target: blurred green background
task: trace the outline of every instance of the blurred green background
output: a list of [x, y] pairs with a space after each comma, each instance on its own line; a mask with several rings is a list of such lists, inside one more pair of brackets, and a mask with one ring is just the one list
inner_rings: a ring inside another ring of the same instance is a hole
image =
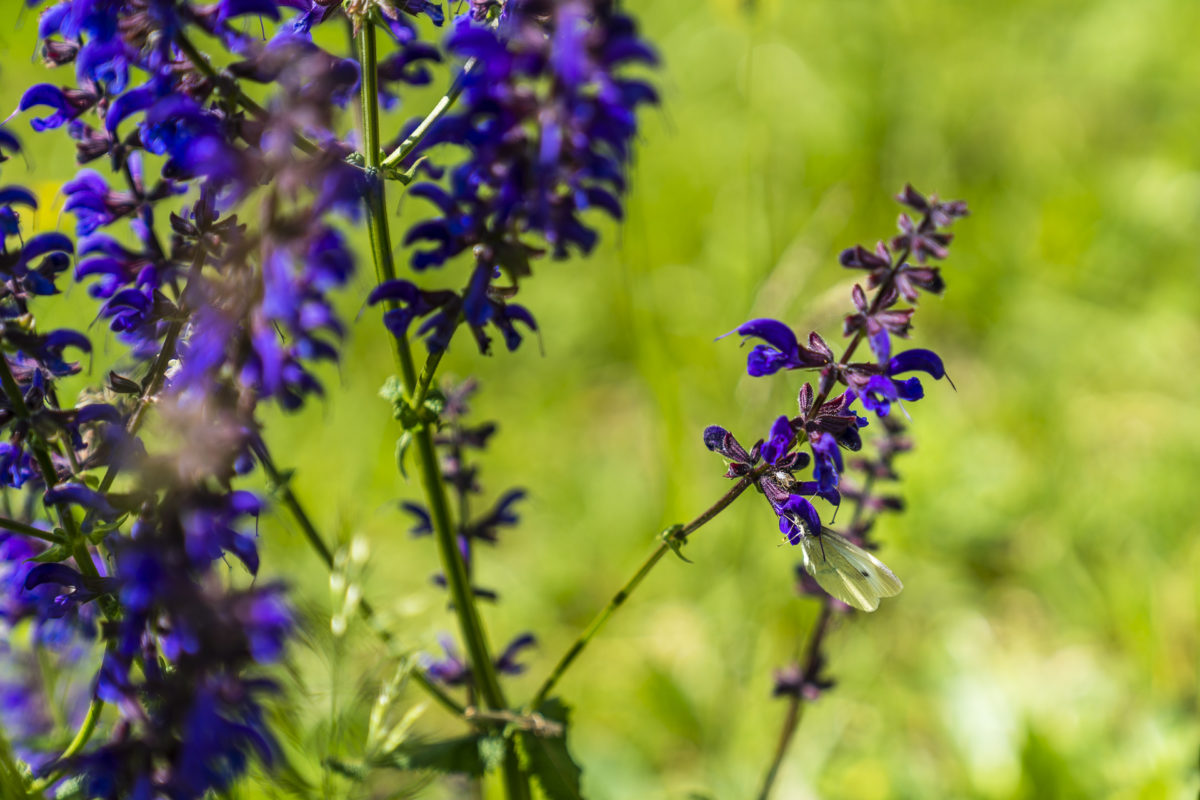
[[[477, 414], [502, 421], [482, 473], [491, 497], [513, 484], [529, 488], [521, 526], [480, 557], [480, 583], [500, 590], [502, 604], [484, 609], [494, 644], [531, 629], [542, 644], [508, 692], [523, 701], [581, 627], [637, 566], [664, 525], [692, 518], [727, 488], [721, 461], [702, 446], [702, 427], [719, 422], [750, 443], [793, 406], [799, 375], [750, 380], [736, 340], [712, 340], [750, 317], [769, 316], [836, 338], [852, 277], [835, 264], [840, 248], [890, 235], [901, 185], [969, 201], [973, 215], [957, 225], [944, 298], [923, 301], [912, 344], [939, 350], [959, 390], [937, 382], [912, 410], [917, 451], [901, 461], [908, 511], [881, 523], [882, 556], [905, 581], [905, 591], [874, 614], [845, 619], [828, 642], [836, 689], [808, 709], [779, 780], [777, 798], [1194, 798], [1200, 788], [1197, 703], [1200, 548], [1196, 482], [1200, 477], [1200, 170], [1200, 4], [1186, 0], [1031, 2], [645, 0], [632, 8], [663, 56], [661, 109], [647, 114], [624, 226], [605, 226], [605, 243], [592, 260], [540, 266], [521, 294], [543, 327], [543, 343], [482, 359], [465, 338], [455, 343], [445, 370], [481, 378]], [[793, 595], [794, 549], [780, 547], [773, 514], [749, 494], [687, 545], [694, 566], [666, 559], [560, 685], [576, 716], [571, 739], [589, 798], [751, 797], [772, 751], [785, 706], [770, 698], [772, 670], [786, 663], [814, 620], [817, 603]], [[420, 487], [397, 478], [392, 449], [398, 429], [377, 393], [393, 363], [375, 312], [354, 324], [342, 368], [324, 373], [329, 398], [294, 416], [268, 414], [268, 438], [327, 537], [365, 536], [373, 548], [363, 588], [408, 648], [434, 650], [434, 633], [454, 626], [428, 576], [438, 568], [432, 543], [410, 538], [395, 499], [418, 497]], [[298, 727], [317, 726], [306, 743], [352, 758], [361, 740], [361, 708], [395, 666], [360, 626], [331, 643], [327, 573], [281, 513], [261, 524], [265, 569], [292, 581], [311, 622], [311, 646], [296, 647], [291, 710]], [[9, 109], [41, 68], [30, 64], [36, 17], [3, 0], [17, 24], [0, 32], [0, 107]], [[26, 136], [47, 202], [74, 167], [66, 135]], [[458, 730], [432, 707], [417, 724], [426, 734]], [[366, 267], [343, 308], [353, 316], [372, 282]], [[72, 305], [47, 314], [92, 314], [79, 286]], [[427, 208], [401, 202], [399, 227]], [[429, 796], [454, 796], [462, 787], [440, 783]], [[268, 779], [238, 797], [278, 791]], [[429, 107], [424, 97], [409, 101], [407, 115]]]

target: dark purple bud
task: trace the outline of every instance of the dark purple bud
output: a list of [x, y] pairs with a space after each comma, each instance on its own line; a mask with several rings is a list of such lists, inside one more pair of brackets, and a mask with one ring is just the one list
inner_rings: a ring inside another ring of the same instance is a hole
[[409, 530], [410, 535], [417, 536], [422, 536], [431, 535], [433, 531], [431, 516], [424, 506], [407, 501], [400, 503], [402, 509], [412, 515], [416, 522]]
[[703, 439], [707, 448], [734, 462], [750, 463], [754, 460], [730, 432], [719, 426], [713, 425], [704, 430]]
[[902, 204], [910, 207], [919, 212], [925, 212], [929, 207], [926, 198], [912, 187], [911, 184], [906, 184], [895, 199]]

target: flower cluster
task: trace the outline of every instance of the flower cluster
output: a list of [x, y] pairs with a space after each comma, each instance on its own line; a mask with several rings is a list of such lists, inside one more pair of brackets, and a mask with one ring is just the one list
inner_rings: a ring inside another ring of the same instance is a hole
[[[443, 173], [424, 160], [434, 147], [447, 142], [466, 148], [466, 158], [450, 170], [447, 187], [433, 180], [414, 183], [409, 193], [432, 203], [437, 214], [410, 227], [404, 243], [417, 246], [411, 261], [416, 270], [442, 265], [469, 250], [475, 261], [463, 291], [425, 292], [406, 282], [380, 290], [403, 308], [388, 324], [394, 335], [403, 335], [412, 319], [431, 316], [418, 332], [433, 352], [445, 348], [460, 317], [475, 331], [479, 347], [486, 353], [490, 341], [483, 331], [489, 322], [501, 330], [510, 351], [520, 344], [513, 322], [536, 328], [527, 310], [509, 303], [520, 279], [530, 273], [530, 260], [547, 252], [556, 260], [591, 251], [599, 236], [585, 213], [596, 208], [619, 220], [639, 107], [658, 100], [652, 86], [625, 73], [631, 64], [655, 64], [655, 52], [639, 38], [632, 19], [616, 11], [610, 0], [577, 0], [549, 5], [528, 0], [512, 0], [507, 3], [475, 3], [455, 23], [445, 49], [466, 64], [460, 80], [461, 110], [436, 120], [421, 143], [408, 154], [404, 165], [437, 178]], [[503, 271], [512, 280], [509, 286], [496, 285]]]
[[[734, 330], [746, 339], [762, 340], [747, 355], [747, 373], [756, 377], [794, 370], [818, 370], [817, 388], [806, 381], [798, 391], [798, 415], [781, 415], [774, 421], [767, 436], [747, 452], [727, 430], [713, 425], [703, 433], [706, 446], [729, 460], [728, 478], [752, 477], [779, 517], [779, 527], [792, 545], [822, 529], [821, 517], [809, 498], [819, 496], [837, 508], [842, 500], [841, 477], [846, 465], [841, 450], [858, 451], [862, 446], [861, 430], [870, 421], [855, 410], [856, 403], [885, 423], [895, 403], [922, 399], [925, 391], [918, 377], [902, 377], [920, 371], [937, 380], [947, 376], [941, 359], [931, 350], [911, 349], [893, 354], [893, 337], [908, 338], [916, 306], [900, 307], [903, 302], [916, 303], [921, 292], [939, 293], [945, 288], [939, 269], [928, 262], [946, 258], [952, 237], [944, 228], [967, 213], [966, 204], [927, 198], [908, 185], [896, 199], [921, 218], [916, 222], [907, 211], [899, 216], [899, 235], [870, 249], [860, 246], [844, 250], [839, 259], [844, 268], [866, 271], [866, 288], [856, 282], [850, 294], [855, 311], [844, 319], [843, 334], [851, 339], [840, 359], [817, 332], [810, 333], [804, 345], [788, 325], [773, 319], [752, 319]], [[874, 358], [862, 361], [852, 360], [865, 338]], [[794, 474], [812, 461], [811, 480], [797, 480]], [[812, 458], [795, 448], [808, 443]]]
[[[442, 477], [454, 494], [454, 506], [457, 510], [456, 539], [469, 581], [474, 574], [475, 544], [481, 542], [493, 546], [497, 544], [502, 530], [516, 525], [520, 520], [512, 507], [526, 496], [525, 489], [515, 488], [507, 490], [488, 508], [481, 512], [473, 510], [473, 498], [484, 491], [478, 481], [478, 465], [469, 460], [471, 451], [483, 451], [496, 430], [495, 422], [468, 425], [469, 401], [477, 388], [476, 381], [468, 380], [456, 386], [447, 386], [443, 393], [442, 427], [433, 440], [440, 452]], [[426, 655], [423, 662], [430, 677], [448, 685], [458, 685], [469, 681], [469, 666], [459, 658], [452, 642], [446, 638], [441, 642], [446, 657], [438, 661]], [[499, 672], [517, 674], [525, 668], [515, 660], [520, 651], [537, 644], [533, 634], [526, 633], [517, 637], [495, 661]], [[433, 525], [429, 510], [420, 504], [405, 500], [400, 506], [416, 521], [409, 531], [413, 536], [427, 536], [433, 534]], [[491, 601], [498, 600], [498, 594], [492, 589], [474, 586], [472, 581], [472, 590], [476, 597]], [[446, 576], [439, 574], [433, 577], [433, 583], [446, 587]]]
[[[405, 337], [415, 322], [432, 351], [443, 351], [463, 320], [486, 353], [494, 329], [512, 351], [536, 325], [530, 311], [510, 301], [532, 258], [590, 252], [597, 239], [589, 208], [619, 217], [639, 107], [657, 101], [653, 89], [626, 72], [656, 57], [610, 0], [476, 2], [454, 23], [443, 52], [463, 65], [460, 108], [437, 118], [389, 170], [366, 169], [345, 107], [374, 83], [379, 107], [394, 108], [404, 87], [428, 84], [444, 49], [420, 40], [415, 16], [443, 25], [443, 7], [429, 0], [59, 0], [41, 11], [37, 31], [43, 63], [74, 78], [27, 87], [18, 108], [33, 130], [70, 135], [81, 169], [61, 188], [75, 231], [25, 234], [22, 215], [37, 208], [37, 196], [26, 187], [0, 184], [0, 620], [3, 637], [27, 625], [37, 646], [52, 645], [63, 663], [86, 647], [96, 656], [89, 720], [65, 754], [15, 743], [47, 786], [68, 776], [87, 796], [192, 799], [228, 791], [254, 760], [270, 766], [279, 750], [266, 720], [268, 699], [277, 689], [265, 668], [281, 660], [296, 624], [282, 583], [234, 578], [229, 568], [260, 574], [257, 522], [266, 502], [237, 486], [258, 463], [271, 464], [258, 420], [262, 402], [296, 410], [321, 392], [320, 365], [338, 361], [345, 330], [333, 295], [352, 281], [356, 263], [342, 225], [361, 221], [363, 199], [378, 197], [383, 179], [424, 177], [411, 189], [440, 212], [409, 230], [415, 269], [438, 266], [470, 249], [475, 260], [463, 291], [427, 290], [398, 279], [378, 286], [369, 301], [388, 303], [388, 330]], [[493, 544], [516, 521], [523, 490], [508, 490], [486, 508], [473, 508], [481, 491], [469, 455], [484, 447], [495, 426], [466, 424], [469, 384], [439, 395], [437, 447], [458, 508], [457, 543], [471, 581], [477, 543]], [[79, 373], [94, 340], [80, 330], [40, 330], [36, 304], [58, 293], [65, 274], [86, 285], [108, 335], [123, 347], [104, 385], [87, 389], [74, 404], [59, 397], [61, 379]], [[339, 57], [316, 44], [313, 29], [341, 16], [359, 38], [365, 25], [386, 32], [392, 47], [375, 64]], [[473, 680], [449, 643], [443, 660], [426, 660], [427, 675], [450, 686]], [[533, 635], [518, 636], [495, 660], [496, 671], [515, 674]], [[430, 162], [433, 147], [464, 146], [466, 157], [447, 172]], [[0, 164], [21, 151], [19, 139], [0, 128]], [[27, 655], [16, 644], [0, 648], [0, 675]], [[225, 49], [219, 69], [196, 47], [193, 37]], [[431, 527], [427, 509], [407, 503], [421, 534]], [[140, 432], [149, 414], [159, 418], [155, 438]], [[475, 586], [478, 597], [496, 600], [495, 591]]]
[[[41, 83], [26, 90], [19, 105], [37, 132], [66, 128], [85, 168], [62, 188], [78, 239], [56, 232], [22, 238], [20, 211], [36, 207], [36, 196], [23, 187], [0, 187], [0, 337], [3, 341], [0, 486], [25, 489], [29, 502], [4, 537], [0, 560], [5, 626], [32, 620], [40, 636], [97, 635], [97, 620], [105, 651], [95, 692], [121, 714], [108, 740], [60, 760], [40, 758], [43, 774], [78, 774], [92, 796], [196, 798], [228, 788], [253, 757], [269, 763], [275, 748], [261, 705], [273, 686], [256, 668], [279, 660], [293, 624], [281, 584], [261, 583], [235, 590], [221, 568], [230, 554], [254, 575], [260, 566], [253, 530], [263, 501], [231, 483], [254, 466], [251, 453], [261, 447], [255, 410], [264, 399], [293, 410], [321, 388], [312, 365], [336, 359], [343, 329], [329, 294], [349, 282], [355, 261], [335, 219], [357, 219], [370, 176], [347, 160], [342, 107], [359, 88], [359, 64], [324, 52], [307, 34], [338, 7], [313, 3], [285, 22], [295, 4], [230, 0], [200, 6], [181, 0], [65, 0], [44, 10], [37, 28], [47, 66], [74, 68], [75, 86]], [[69, 356], [93, 347], [78, 330], [38, 331], [29, 303], [53, 294], [78, 253], [73, 276], [89, 283], [101, 317], [130, 354], [103, 388], [75, 407], [60, 404], [55, 381], [81, 369]], [[379, 68], [386, 87], [427, 82], [420, 63], [436, 56], [416, 40], [415, 28], [397, 12], [388, 24], [401, 54]], [[177, 441], [173, 448], [140, 441], [136, 433], [152, 403]], [[217, 72], [188, 38], [195, 31], [224, 44], [236, 58], [225, 71]], [[282, 20], [277, 35], [264, 43], [243, 29], [246, 15]], [[242, 90], [241, 83], [265, 84], [270, 100], [261, 107]], [[0, 161], [19, 151], [19, 141], [0, 130]], [[433, 4], [411, 3], [403, 11], [441, 14]], [[111, 489], [119, 471], [128, 487], [119, 493]]]
[[[896, 456], [911, 450], [912, 444], [901, 421], [893, 414], [880, 418], [881, 433], [873, 442], [877, 455], [873, 457], [860, 456], [850, 460], [848, 468], [859, 476], [853, 484], [843, 483], [841, 493], [851, 506], [851, 518], [843, 533], [854, 545], [870, 550], [879, 546], [870, 535], [879, 514], [903, 511], [904, 503], [900, 497], [878, 492], [879, 483], [897, 481], [899, 477], [894, 464]], [[804, 663], [793, 663], [775, 671], [773, 695], [812, 702], [836, 683], [824, 673], [827, 660], [823, 647], [832, 614], [849, 612], [850, 607], [826, 593], [802, 565], [796, 564], [797, 594], [819, 598], [823, 604], [821, 615], [808, 644], [808, 652]]]

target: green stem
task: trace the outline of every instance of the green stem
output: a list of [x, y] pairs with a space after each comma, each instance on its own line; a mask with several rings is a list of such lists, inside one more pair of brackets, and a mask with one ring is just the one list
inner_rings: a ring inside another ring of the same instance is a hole
[[419, 414], [431, 385], [434, 375], [446, 350], [439, 350], [430, 352], [419, 376], [415, 390], [409, 402], [412, 409]]
[[[456, 540], [456, 532], [451, 520], [444, 484], [430, 426], [422, 424], [414, 433], [422, 483], [430, 511], [439, 554], [472, 670], [472, 676], [487, 707], [492, 710], [504, 710], [507, 705], [490, 653], [485, 630]], [[378, 279], [381, 283], [396, 277], [386, 210], [385, 185], [380, 175], [381, 161], [377, 83], [377, 56], [374, 23], [368, 19], [363, 21], [357, 40], [361, 76], [364, 156], [370, 182], [366, 202], [371, 247]], [[522, 800], [531, 796], [527, 779], [520, 769], [511, 740], [507, 740], [503, 772], [506, 795], [512, 800]], [[394, 354], [411, 398], [417, 396], [418, 379], [409, 342], [405, 337], [392, 337]]]
[[22, 522], [5, 517], [0, 517], [0, 529], [3, 529], [26, 536], [39, 539], [52, 544], [58, 544], [62, 542], [62, 539], [52, 533], [47, 532]]
[[[618, 608], [623, 605], [631, 594], [671, 548], [665, 540], [655, 549], [634, 574], [610, 600], [572, 644], [560, 659], [527, 706], [527, 710], [536, 710], [546, 698], [575, 660]], [[694, 532], [719, 514], [760, 477], [770, 465], [763, 465], [741, 479], [713, 505], [691, 522], [676, 531], [666, 534], [678, 542], [683, 542]]]
[[[74, 737], [57, 760], [65, 760], [70, 758], [83, 748], [93, 733], [99, 720], [104, 703], [99, 697], [94, 697], [89, 706], [84, 721]], [[31, 786], [31, 790], [40, 793], [44, 791], [63, 775], [62, 771], [58, 770], [34, 782]]]
[[430, 112], [403, 142], [382, 161], [381, 167], [391, 167], [397, 164], [412, 153], [436, 121], [441, 118], [456, 101], [464, 89], [466, 77], [475, 66], [477, 61], [474, 57], [467, 60], [448, 91], [438, 102]]
[[[279, 471], [264, 443], [259, 442], [252, 446], [269, 479], [273, 483], [282, 502], [289, 510], [304, 534], [306, 540], [328, 569], [332, 569], [334, 564], [333, 554], [323, 538], [316, 529], [305, 509], [290, 487], [287, 477]], [[466, 707], [456, 701], [419, 671], [414, 671], [411, 678], [436, 701], [456, 716], [465, 717]], [[359, 613], [378, 638], [387, 646], [393, 642], [393, 635], [380, 622], [374, 607], [364, 598], [358, 605]]]

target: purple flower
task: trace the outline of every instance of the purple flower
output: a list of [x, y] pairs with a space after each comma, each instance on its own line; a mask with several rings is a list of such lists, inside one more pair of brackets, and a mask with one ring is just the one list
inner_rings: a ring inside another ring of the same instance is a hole
[[884, 374], [853, 375], [851, 393], [862, 399], [864, 407], [883, 417], [889, 413], [891, 404], [900, 400], [914, 401], [924, 397], [924, 390], [918, 378], [893, 380], [893, 376], [914, 371], [923, 371], [938, 380], [946, 376], [942, 360], [932, 351], [921, 349], [912, 349], [898, 354], [887, 362]]
[[[435, 659], [425, 653], [420, 654], [419, 659], [429, 678], [448, 686], [463, 686], [471, 680], [471, 669], [459, 655], [457, 648], [450, 637], [444, 634], [438, 636], [438, 641], [445, 655], [440, 659]], [[531, 633], [524, 633], [515, 638], [493, 662], [498, 672], [514, 675], [522, 673], [525, 669], [525, 665], [518, 663], [515, 658], [524, 650], [536, 645], [536, 639]]]
[[28, 89], [22, 96], [18, 107], [21, 112], [37, 106], [46, 106], [53, 109], [53, 113], [45, 117], [32, 119], [30, 123], [35, 132], [60, 127], [94, 107], [99, 98], [94, 92], [78, 89], [66, 89], [47, 84], [37, 84]]
[[773, 374], [781, 369], [795, 369], [821, 367], [831, 362], [833, 358], [832, 351], [820, 336], [814, 332], [810, 337], [808, 347], [800, 345], [793, 331], [783, 323], [772, 319], [755, 319], [741, 325], [734, 331], [746, 338], [761, 338], [766, 344], [756, 345], [748, 355], [747, 370], [749, 375], [757, 377]]
[[791, 545], [797, 545], [806, 536], [816, 535], [821, 529], [821, 521], [818, 513], [812, 503], [798, 495], [792, 495], [778, 509], [780, 531], [784, 534]]

